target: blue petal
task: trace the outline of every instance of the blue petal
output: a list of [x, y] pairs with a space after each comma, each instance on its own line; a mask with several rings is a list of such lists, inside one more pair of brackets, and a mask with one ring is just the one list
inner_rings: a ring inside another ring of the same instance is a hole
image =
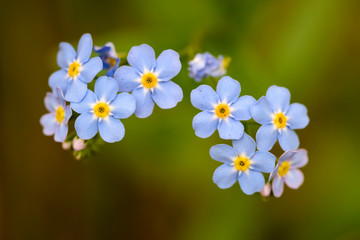
[[153, 48], [148, 45], [144, 44], [141, 45], [132, 47], [129, 52], [127, 57], [128, 63], [142, 73], [153, 70], [155, 68], [156, 64], [155, 53], [153, 49]]
[[116, 96], [114, 100], [110, 103], [111, 112], [115, 118], [120, 118], [122, 119], [130, 117], [135, 111], [136, 107], [136, 101], [134, 97], [128, 93], [121, 93]]
[[194, 118], [192, 124], [193, 128], [195, 131], [195, 135], [202, 138], [206, 138], [210, 136], [214, 133], [217, 128], [219, 122], [218, 118], [214, 117], [214, 113], [208, 112], [209, 111], [205, 111], [198, 113]]
[[290, 164], [290, 169], [295, 168], [299, 168], [305, 166], [308, 162], [308, 155], [306, 150], [304, 149], [300, 149], [294, 153], [289, 160]]
[[287, 126], [286, 130], [281, 131], [280, 135], [279, 136], [279, 141], [281, 148], [285, 151], [290, 150], [294, 150], [298, 149], [299, 145], [299, 139], [297, 135], [293, 130], [288, 127]]
[[82, 81], [78, 79], [76, 79], [70, 81], [70, 84], [67, 91], [66, 92], [65, 96], [65, 100], [71, 102], [79, 102], [83, 99], [86, 94], [87, 90], [87, 84]]
[[242, 137], [238, 140], [234, 140], [233, 142], [233, 146], [239, 156], [244, 154], [248, 157], [250, 158], [254, 155], [256, 147], [256, 143], [255, 142], [248, 134], [244, 133], [243, 133]]
[[214, 110], [214, 106], [218, 104], [220, 100], [218, 95], [210, 86], [206, 85], [202, 85], [191, 91], [191, 102], [193, 106], [201, 110]]
[[92, 105], [96, 103], [97, 102], [97, 98], [95, 94], [90, 90], [87, 90], [87, 92], [85, 96], [81, 101], [77, 103], [73, 102], [71, 104], [71, 108], [78, 113], [80, 113], [81, 114], [89, 111], [92, 110]]
[[113, 100], [116, 96], [118, 91], [118, 85], [115, 80], [112, 77], [102, 76], [98, 78], [95, 83], [94, 92], [97, 97], [99, 101], [104, 101], [108, 102]]
[[79, 62], [84, 63], [88, 61], [91, 55], [93, 46], [93, 43], [91, 35], [88, 33], [84, 34], [83, 34], [79, 41], [77, 49], [77, 58], [81, 61]]
[[243, 172], [241, 173], [238, 180], [239, 180], [240, 186], [243, 192], [248, 195], [254, 194], [256, 192], [260, 192], [264, 186], [265, 184], [265, 180], [263, 175], [259, 172], [253, 171], [254, 170], [249, 170], [245, 172]]
[[151, 96], [151, 91], [147, 90], [144, 88], [137, 88], [132, 92], [132, 96], [134, 96], [136, 101], [136, 106], [135, 115], [139, 118], [145, 118], [151, 115], [153, 111], [154, 107], [154, 102]]
[[181, 68], [181, 63], [179, 58], [179, 54], [173, 50], [169, 49], [162, 52], [158, 57], [156, 61], [157, 63], [155, 70], [159, 75], [158, 76], [159, 80], [162, 81], [167, 81], [173, 78], [180, 72]]
[[90, 139], [94, 137], [98, 131], [98, 119], [94, 114], [89, 112], [85, 112], [78, 117], [75, 122], [75, 129], [77, 133], [77, 134], [80, 138], [85, 140]]
[[236, 102], [231, 105], [232, 110], [231, 113], [236, 120], [248, 120], [252, 118], [251, 112], [250, 111], [251, 107], [255, 104], [256, 100], [251, 96], [246, 95], [239, 98]]
[[65, 76], [67, 76], [67, 72], [65, 70], [61, 69], [62, 70], [59, 70], [50, 75], [49, 80], [49, 85], [53, 90], [57, 88], [55, 87], [59, 87], [62, 91], [65, 94], [69, 84], [69, 79]]
[[279, 111], [284, 113], [288, 110], [290, 102], [290, 93], [288, 89], [283, 87], [279, 87], [275, 85], [274, 85], [270, 87], [269, 87], [266, 94], [266, 97], [270, 104], [270, 107], [271, 105], [273, 111], [278, 112], [280, 112]]
[[87, 83], [91, 82], [102, 69], [103, 65], [101, 59], [98, 57], [93, 57], [95, 58], [91, 58], [88, 62], [83, 65], [79, 76], [80, 80]]
[[109, 118], [105, 120], [101, 120], [99, 123], [99, 131], [100, 135], [104, 141], [111, 143], [119, 141], [124, 137], [125, 131], [124, 125], [123, 125], [119, 119], [116, 119], [112, 117], [107, 117]]
[[59, 99], [53, 94], [48, 92], [46, 95], [45, 100], [44, 98], [44, 102], [46, 109], [50, 112], [55, 112], [57, 108], [60, 104]]
[[277, 175], [276, 175], [273, 180], [272, 185], [272, 187], [273, 193], [275, 197], [280, 197], [282, 195], [284, 188], [284, 180], [282, 178]]
[[297, 189], [303, 184], [304, 180], [304, 176], [302, 172], [300, 170], [296, 169], [290, 169], [288, 173], [284, 176], [284, 180], [287, 185], [291, 188], [293, 189]]
[[294, 103], [292, 104], [291, 104], [289, 109], [286, 115], [288, 118], [287, 122], [291, 128], [292, 129], [301, 129], [305, 128], [308, 124], [309, 122], [309, 118], [307, 114], [307, 108], [303, 105], [298, 103]]
[[220, 138], [225, 139], [240, 139], [244, 132], [244, 127], [242, 123], [233, 119], [230, 117], [226, 118], [228, 119], [224, 119], [219, 122], [218, 130]]
[[272, 116], [273, 112], [269, 103], [266, 97], [262, 97], [250, 108], [251, 114], [255, 121], [261, 124], [267, 124], [273, 121]]
[[212, 159], [225, 163], [232, 163], [234, 158], [237, 156], [236, 152], [234, 148], [228, 145], [224, 144], [217, 144], [219, 145], [212, 146], [210, 150], [210, 155]]
[[69, 105], [65, 107], [65, 114], [64, 123], [66, 123], [66, 125], [68, 121], [72, 115], [72, 111], [70, 106]]
[[62, 88], [56, 87], [53, 92], [54, 96], [56, 96], [60, 105], [64, 107], [65, 107], [66, 103], [65, 102], [63, 93], [61, 89]]
[[277, 140], [279, 134], [277, 129], [274, 129], [273, 125], [271, 124], [265, 124], [267, 125], [262, 125], [258, 130], [256, 134], [256, 136], [257, 148], [261, 151], [267, 152], [267, 151], [271, 150]]
[[152, 97], [154, 101], [160, 108], [165, 109], [169, 109], [174, 107], [178, 104], [177, 103], [181, 101], [183, 97], [183, 93], [182, 90], [179, 85], [171, 81], [166, 81], [168, 82], [159, 82], [157, 87], [155, 89], [154, 87], [154, 92], [152, 95]]
[[240, 94], [241, 89], [240, 84], [239, 82], [228, 76], [224, 76], [226, 77], [221, 78], [218, 83], [217, 86], [217, 90], [216, 90], [219, 95], [222, 102], [231, 103], [236, 102]]
[[137, 87], [141, 84], [141, 77], [137, 69], [133, 67], [127, 66], [121, 66], [115, 73], [114, 77], [118, 84], [118, 91], [121, 92], [131, 92]]
[[236, 182], [239, 173], [234, 167], [227, 164], [223, 164], [216, 169], [213, 175], [213, 181], [219, 188], [224, 189], [229, 188]]
[[279, 162], [280, 164], [279, 160], [278, 163], [275, 167], [273, 171], [271, 173], [269, 177], [269, 181], [268, 179], [269, 183], [277, 173], [280, 165]]
[[272, 154], [269, 152], [263, 152], [257, 151], [251, 159], [251, 160], [253, 163], [251, 165], [251, 169], [252, 169], [259, 172], [270, 173], [274, 170], [276, 157]]
[[64, 68], [62, 69], [68, 68], [69, 64], [75, 59], [76, 55], [76, 53], [73, 47], [69, 43], [65, 42], [61, 42], [59, 45], [59, 49], [60, 48], [57, 54], [57, 63], [59, 67]]
[[44, 115], [40, 118], [40, 123], [43, 127], [43, 134], [47, 136], [53, 135], [55, 132], [57, 126], [57, 122], [55, 117], [54, 114], [49, 113]]
[[56, 130], [55, 132], [54, 139], [57, 142], [64, 142], [66, 138], [68, 131], [68, 125], [66, 124], [67, 125], [63, 124], [60, 124]]

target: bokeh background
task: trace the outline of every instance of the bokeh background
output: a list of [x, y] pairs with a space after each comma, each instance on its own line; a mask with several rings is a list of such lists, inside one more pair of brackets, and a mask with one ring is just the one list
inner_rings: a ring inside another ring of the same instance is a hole
[[[237, 1], [193, 0], [171, 1], [160, 0], [144, 1], [137, 0], [127, 1], [55, 0], [11, 1], [1, 0], [0, 14], [1, 135], [0, 184], [0, 237], [5, 240], [30, 239], [280, 239], [360, 239], [359, 135], [360, 45], [360, 2], [356, 0], [307, 0], [299, 1], [277, 0], [257, 0]], [[201, 139], [195, 136], [191, 124], [193, 116], [199, 111], [191, 106], [189, 92], [198, 85], [188, 77], [186, 64], [175, 80], [184, 90], [184, 99], [176, 108], [169, 110], [156, 109], [148, 119], [138, 119], [134, 116], [125, 120], [126, 136], [121, 142], [104, 145], [98, 155], [90, 159], [78, 161], [50, 137], [44, 136], [38, 119], [46, 112], [43, 102], [50, 74], [56, 70], [56, 55], [59, 41], [67, 41], [76, 46], [81, 35], [90, 31], [97, 46], [113, 40], [118, 51], [128, 51], [132, 46], [146, 43], [154, 47], [157, 54], [169, 48], [179, 51], [192, 44], [196, 44], [200, 51], [209, 51], [215, 55], [222, 54], [231, 56], [232, 61], [228, 70], [229, 75], [240, 81], [243, 95], [249, 94], [257, 98], [265, 94], [267, 88], [274, 84], [285, 86], [292, 92], [292, 102], [301, 102], [308, 107], [311, 122], [306, 129], [297, 131], [303, 148], [308, 149], [310, 162], [303, 170], [306, 183], [297, 191], [286, 188], [282, 198], [263, 202], [258, 195], [245, 196], [236, 184], [228, 190], [220, 190], [212, 181], [212, 174], [219, 163], [211, 159], [208, 152], [212, 145], [226, 142], [218, 138], [217, 134], [208, 139]]]

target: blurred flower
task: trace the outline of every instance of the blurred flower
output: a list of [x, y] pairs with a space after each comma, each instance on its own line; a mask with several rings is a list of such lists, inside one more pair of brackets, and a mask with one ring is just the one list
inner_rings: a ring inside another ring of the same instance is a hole
[[65, 150], [69, 150], [71, 147], [71, 142], [63, 142], [62, 144], [62, 148]]
[[135, 115], [140, 118], [146, 118], [153, 112], [154, 102], [162, 109], [167, 109], [175, 107], [183, 98], [183, 93], [181, 88], [176, 84], [170, 80], [178, 74], [181, 68], [181, 64], [178, 53], [170, 49], [162, 52], [156, 60], [155, 56], [155, 52], [149, 45], [143, 44], [143, 45], [131, 47], [127, 59], [131, 66], [121, 66], [115, 73], [115, 78], [118, 83], [120, 92], [132, 92], [132, 94], [136, 100], [136, 108]]
[[260, 192], [260, 194], [264, 197], [266, 197], [270, 196], [271, 192], [271, 185], [268, 181], [268, 183], [266, 183]]
[[217, 128], [221, 139], [239, 139], [242, 135], [244, 131], [244, 125], [238, 120], [247, 120], [251, 119], [250, 108], [255, 102], [255, 99], [250, 96], [243, 96], [239, 98], [241, 88], [239, 82], [226, 75], [218, 81], [216, 92], [208, 85], [202, 85], [195, 89], [191, 93], [191, 102], [193, 106], [203, 111], [196, 115], [193, 120], [193, 128], [197, 137], [206, 138], [212, 135]]
[[72, 142], [73, 149], [76, 151], [79, 151], [85, 149], [86, 145], [86, 144], [83, 139], [76, 137], [75, 136]]
[[103, 46], [102, 47], [94, 46], [94, 51], [98, 54], [101, 59], [103, 63], [103, 69], [107, 69], [108, 70], [106, 74], [108, 76], [113, 77], [115, 72], [117, 69], [119, 65], [120, 61], [120, 59], [117, 54], [115, 50], [114, 44], [112, 42], [108, 42]]
[[103, 140], [107, 142], [114, 142], [119, 141], [124, 137], [125, 131], [124, 127], [119, 118], [121, 119], [130, 117], [135, 112], [135, 101], [134, 97], [127, 93], [116, 94], [118, 87], [116, 82], [112, 77], [101, 76], [96, 80], [94, 91], [88, 90], [82, 101], [78, 103], [70, 103], [73, 110], [81, 114], [75, 121], [75, 129], [79, 137], [86, 140], [94, 137], [98, 131]]
[[279, 87], [274, 85], [267, 90], [266, 96], [261, 97], [251, 108], [251, 113], [254, 120], [262, 125], [257, 132], [256, 138], [258, 149], [262, 151], [269, 151], [278, 139], [281, 147], [284, 151], [291, 150], [296, 150], [299, 146], [299, 140], [297, 135], [292, 129], [301, 129], [306, 127], [309, 122], [309, 118], [307, 115], [307, 110], [304, 105], [297, 103], [290, 104], [290, 93], [288, 89], [283, 87]]
[[52, 74], [49, 79], [49, 86], [53, 89], [56, 87], [60, 87], [65, 95], [65, 100], [72, 102], [80, 102], [87, 92], [87, 83], [91, 82], [94, 78], [102, 69], [102, 60], [98, 57], [89, 59], [91, 55], [93, 42], [90, 34], [83, 34], [78, 44], [77, 53], [69, 43], [64, 42], [60, 43], [60, 49], [57, 55], [57, 63], [61, 69]]
[[279, 159], [277, 165], [270, 175], [269, 182], [273, 177], [272, 188], [274, 196], [279, 197], [282, 195], [284, 187], [284, 181], [287, 186], [293, 189], [298, 189], [302, 184], [304, 180], [303, 174], [298, 168], [305, 166], [308, 162], [308, 157], [306, 149], [300, 149], [296, 151], [288, 151], [283, 154]]
[[40, 122], [43, 127], [43, 133], [48, 136], [53, 135], [56, 142], [64, 142], [68, 132], [68, 121], [71, 117], [72, 113], [70, 106], [66, 106], [65, 102], [63, 98], [63, 95], [60, 88], [56, 88], [54, 93], [47, 93], [44, 100], [45, 106], [50, 113], [46, 114], [41, 117]]
[[261, 152], [259, 151], [255, 152], [256, 144], [252, 138], [245, 133], [239, 140], [233, 140], [233, 147], [225, 144], [214, 145], [210, 150], [210, 154], [213, 159], [225, 163], [217, 168], [214, 173], [213, 178], [214, 183], [218, 185], [218, 187], [223, 189], [231, 187], [236, 181], [238, 181], [243, 192], [248, 195], [261, 191], [265, 184], [265, 179], [261, 172], [269, 173], [274, 169], [276, 157], [272, 154], [268, 152]]
[[207, 52], [203, 53], [200, 53], [196, 54], [195, 58], [189, 62], [189, 76], [195, 80], [195, 81], [199, 82], [204, 78], [209, 77], [207, 76], [217, 77], [221, 77], [225, 75], [226, 74], [226, 70], [229, 64], [230, 60], [229, 56], [225, 58], [221, 55], [216, 58], [214, 56]]

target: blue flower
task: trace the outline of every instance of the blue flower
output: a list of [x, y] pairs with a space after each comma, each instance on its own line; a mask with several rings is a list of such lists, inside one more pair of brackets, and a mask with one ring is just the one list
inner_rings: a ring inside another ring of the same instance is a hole
[[63, 42], [59, 45], [60, 49], [57, 55], [57, 63], [61, 69], [52, 74], [49, 79], [49, 86], [53, 89], [60, 87], [65, 95], [65, 100], [71, 102], [80, 102], [87, 92], [87, 83], [91, 82], [94, 78], [102, 69], [102, 62], [99, 57], [91, 58], [92, 48], [93, 42], [90, 34], [84, 34], [81, 38], [78, 45], [77, 52], [74, 49], [69, 43]]
[[202, 138], [206, 138], [212, 135], [217, 128], [221, 139], [239, 139], [242, 135], [244, 131], [244, 127], [240, 120], [247, 120], [251, 119], [250, 108], [255, 102], [255, 99], [250, 96], [243, 96], [239, 98], [241, 88], [239, 82], [227, 76], [225, 76], [218, 81], [216, 93], [209, 85], [202, 85], [195, 89], [191, 93], [191, 101], [193, 106], [203, 111], [196, 115], [193, 120], [193, 127], [196, 135]]
[[101, 59], [103, 63], [103, 69], [107, 69], [108, 70], [106, 74], [107, 76], [112, 77], [114, 76], [114, 74], [118, 67], [120, 62], [120, 59], [117, 54], [115, 50], [115, 48], [112, 42], [109, 42], [104, 45], [105, 46], [100, 47], [94, 46], [94, 51], [98, 54]]
[[287, 186], [293, 189], [298, 189], [302, 184], [304, 180], [303, 174], [298, 168], [305, 166], [308, 162], [308, 157], [306, 149], [300, 149], [296, 151], [287, 151], [279, 158], [278, 163], [274, 170], [272, 172], [270, 176], [269, 181], [273, 178], [272, 187], [274, 196], [279, 197], [282, 195], [284, 187], [284, 181]]
[[154, 102], [162, 109], [167, 109], [175, 107], [183, 98], [183, 93], [181, 88], [176, 84], [170, 80], [178, 74], [181, 68], [181, 64], [178, 53], [170, 49], [162, 52], [156, 60], [155, 56], [155, 52], [149, 45], [143, 44], [143, 45], [132, 47], [127, 57], [128, 63], [132, 66], [121, 66], [115, 73], [115, 78], [118, 83], [120, 92], [132, 92], [132, 94], [136, 100], [136, 108], [135, 115], [140, 118], [146, 118], [153, 112]]
[[210, 157], [225, 164], [217, 168], [214, 173], [213, 178], [214, 183], [218, 185], [219, 188], [224, 189], [231, 187], [236, 181], [239, 181], [240, 186], [244, 193], [248, 195], [261, 191], [265, 184], [265, 179], [261, 172], [269, 173], [274, 169], [276, 157], [272, 154], [268, 152], [255, 151], [256, 145], [255, 141], [245, 133], [239, 140], [233, 140], [233, 147], [225, 144], [220, 144], [213, 146], [210, 150]]
[[226, 69], [229, 63], [229, 58], [225, 58], [221, 55], [217, 58], [214, 57], [214, 56], [207, 52], [203, 53], [200, 53], [196, 54], [195, 58], [189, 62], [189, 76], [195, 80], [195, 81], [199, 82], [204, 78], [209, 77], [207, 76], [217, 77], [221, 77], [225, 75], [226, 73]]
[[41, 117], [40, 122], [43, 127], [43, 133], [48, 136], [54, 135], [54, 140], [57, 142], [64, 142], [66, 138], [68, 131], [68, 121], [71, 117], [72, 113], [70, 106], [66, 106], [65, 102], [63, 98], [63, 95], [60, 88], [56, 88], [53, 93], [47, 93], [44, 100], [45, 106], [50, 113], [46, 114]]
[[279, 87], [274, 85], [267, 90], [266, 96], [261, 97], [251, 108], [251, 113], [254, 120], [262, 125], [257, 132], [256, 138], [258, 149], [262, 151], [269, 151], [278, 139], [281, 147], [284, 151], [291, 150], [296, 150], [299, 146], [299, 140], [297, 134], [292, 130], [305, 128], [309, 122], [309, 118], [307, 115], [307, 110], [304, 105], [297, 103], [290, 104], [290, 94], [289, 90], [283, 87]]
[[78, 103], [71, 103], [72, 109], [81, 114], [75, 121], [75, 129], [79, 137], [85, 140], [93, 138], [98, 131], [103, 140], [110, 143], [119, 141], [124, 137], [125, 131], [124, 127], [119, 118], [122, 119], [130, 117], [135, 112], [135, 101], [134, 97], [127, 93], [116, 94], [118, 87], [116, 82], [112, 77], [101, 76], [96, 80], [94, 91], [88, 90], [82, 101]]

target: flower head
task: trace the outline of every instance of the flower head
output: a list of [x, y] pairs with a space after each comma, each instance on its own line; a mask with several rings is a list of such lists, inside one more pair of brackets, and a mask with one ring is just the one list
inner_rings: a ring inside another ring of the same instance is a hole
[[124, 127], [119, 118], [122, 119], [130, 117], [135, 112], [135, 101], [134, 97], [127, 93], [116, 94], [118, 87], [116, 81], [110, 77], [103, 76], [98, 78], [95, 84], [94, 92], [88, 90], [82, 101], [78, 103], [71, 103], [72, 109], [81, 114], [75, 121], [75, 129], [79, 138], [87, 140], [95, 136], [98, 131], [103, 140], [109, 143], [119, 141], [124, 137], [125, 131]]
[[56, 87], [55, 92], [51, 93], [47, 93], [44, 100], [45, 106], [50, 113], [46, 114], [41, 117], [40, 122], [43, 127], [43, 133], [48, 136], [53, 135], [56, 142], [64, 142], [68, 132], [68, 121], [71, 117], [72, 113], [70, 106], [66, 106], [61, 89]]
[[63, 42], [59, 45], [60, 49], [57, 55], [57, 64], [61, 69], [52, 74], [49, 79], [49, 85], [53, 90], [57, 87], [61, 88], [65, 96], [65, 101], [76, 102], [80, 102], [87, 92], [87, 83], [91, 82], [94, 78], [102, 69], [102, 62], [99, 57], [91, 58], [92, 48], [93, 42], [90, 34], [83, 34], [78, 44], [77, 53], [69, 43]]
[[306, 149], [300, 149], [296, 151], [287, 151], [279, 158], [278, 163], [275, 168], [272, 172], [270, 176], [269, 181], [273, 178], [272, 187], [274, 196], [279, 197], [282, 195], [284, 187], [284, 181], [287, 186], [293, 189], [298, 189], [302, 184], [304, 180], [303, 173], [297, 169], [306, 165], [308, 161], [308, 157]]
[[120, 62], [120, 59], [117, 54], [115, 50], [114, 44], [112, 42], [108, 42], [103, 46], [102, 47], [94, 46], [94, 51], [98, 54], [101, 59], [103, 63], [103, 69], [107, 69], [107, 71], [106, 75], [112, 77], [114, 76], [114, 74], [118, 67]]
[[250, 108], [255, 102], [255, 99], [250, 96], [245, 96], [239, 97], [241, 90], [239, 82], [227, 76], [225, 76], [218, 81], [216, 92], [208, 85], [202, 85], [195, 89], [191, 93], [191, 101], [193, 106], [203, 111], [196, 115], [193, 120], [193, 126], [196, 135], [202, 138], [206, 138], [212, 135], [217, 128], [221, 139], [239, 139], [242, 135], [244, 131], [244, 127], [240, 120], [247, 120], [251, 119]]
[[281, 147], [284, 151], [291, 150], [296, 150], [299, 146], [299, 140], [297, 134], [292, 130], [305, 128], [309, 122], [309, 118], [307, 114], [307, 110], [304, 105], [297, 103], [290, 104], [290, 93], [288, 89], [283, 87], [279, 87], [274, 85], [267, 90], [266, 96], [261, 97], [251, 108], [251, 113], [254, 120], [262, 125], [259, 129], [256, 135], [256, 138], [258, 149], [264, 151], [269, 151], [278, 139]]
[[210, 154], [213, 159], [225, 163], [217, 168], [214, 173], [213, 178], [214, 183], [218, 185], [218, 187], [223, 189], [231, 187], [236, 181], [238, 181], [243, 192], [248, 195], [261, 191], [265, 184], [265, 179], [261, 172], [269, 173], [274, 169], [276, 156], [268, 152], [255, 151], [256, 145], [255, 141], [245, 133], [239, 140], [233, 140], [233, 147], [225, 144], [214, 145], [210, 150]]
[[132, 47], [128, 55], [127, 60], [131, 66], [121, 66], [115, 73], [115, 78], [118, 83], [120, 93], [121, 92], [132, 92], [132, 94], [136, 100], [136, 108], [135, 115], [140, 118], [148, 117], [153, 112], [154, 102], [162, 109], [167, 109], [175, 107], [183, 98], [183, 93], [181, 88], [176, 84], [170, 80], [178, 74], [181, 68], [181, 64], [178, 53], [170, 49], [162, 52], [156, 60], [154, 50], [149, 45], [143, 44], [143, 45]]

